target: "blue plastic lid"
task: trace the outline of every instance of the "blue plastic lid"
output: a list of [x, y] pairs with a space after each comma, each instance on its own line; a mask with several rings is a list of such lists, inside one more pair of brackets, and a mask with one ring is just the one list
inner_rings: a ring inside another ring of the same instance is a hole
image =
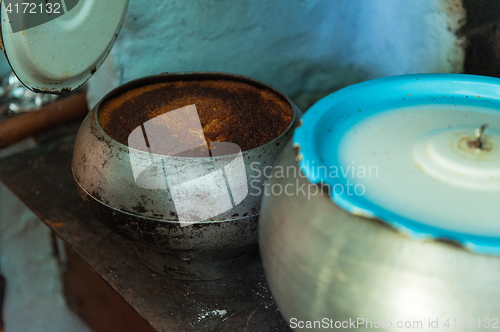
[[[381, 220], [416, 239], [447, 239], [458, 242], [472, 251], [491, 254], [500, 254], [500, 214], [496, 213], [500, 205], [495, 203], [500, 194], [498, 171], [500, 161], [497, 143], [500, 136], [500, 79], [480, 76], [455, 74], [421, 74], [389, 77], [369, 81], [347, 87], [325, 97], [310, 108], [302, 118], [302, 125], [296, 129], [293, 140], [294, 146], [299, 148], [299, 166], [310, 182], [328, 185], [332, 201], [350, 213]], [[357, 163], [367, 160], [387, 160], [385, 149], [391, 152], [394, 161], [389, 168], [383, 166], [378, 171], [387, 177], [372, 181], [371, 192], [360, 194], [350, 194], [345, 190], [333, 190], [339, 186], [346, 186], [349, 177], [342, 173], [342, 167], [349, 167], [343, 155], [358, 155]], [[440, 155], [439, 141], [447, 131], [457, 137], [457, 158], [448, 160]], [[484, 134], [485, 144], [481, 151], [471, 145], [471, 139], [460, 138], [461, 132], [476, 138], [474, 129], [480, 126], [483, 120], [490, 123]], [[460, 216], [461, 211], [480, 216], [469, 223], [467, 219], [453, 223], [454, 213]], [[383, 116], [392, 117], [392, 122], [375, 134], [369, 123], [384, 124]], [[364, 144], [353, 145], [348, 152], [340, 146], [355, 138]], [[394, 203], [381, 203], [387, 193], [394, 194]], [[465, 201], [469, 194], [477, 199], [475, 203], [468, 206], [460, 202]], [[323, 167], [328, 170], [337, 168], [336, 176], [318, 170]], [[418, 148], [428, 163], [419, 164]], [[483, 164], [483, 156], [493, 155], [493, 163], [488, 160]], [[414, 179], [406, 181], [405, 172], [414, 174]], [[409, 128], [393, 127], [393, 123], [402, 123]], [[415, 196], [428, 204], [418, 206]], [[460, 151], [459, 143], [471, 151]], [[402, 122], [396, 116], [404, 119], [405, 114], [409, 120]], [[427, 110], [429, 116], [417, 115]], [[424, 193], [420, 187], [433, 189]], [[453, 222], [440, 222], [450, 217]], [[439, 194], [441, 189], [450, 195]], [[395, 179], [390, 185], [387, 179]], [[465, 122], [468, 126], [456, 125]], [[414, 121], [420, 117], [422, 123]], [[391, 149], [400, 151], [395, 154]]]

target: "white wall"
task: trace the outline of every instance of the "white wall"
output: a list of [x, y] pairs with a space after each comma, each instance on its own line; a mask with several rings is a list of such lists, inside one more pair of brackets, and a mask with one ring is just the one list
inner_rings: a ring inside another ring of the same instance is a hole
[[268, 0], [168, 0], [130, 0], [127, 16], [117, 41], [104, 65], [90, 81], [89, 100], [91, 106], [113, 87], [135, 78], [163, 72], [198, 71], [222, 71], [247, 75], [268, 82], [292, 97], [323, 95], [341, 87], [368, 79], [391, 75], [428, 72], [461, 72], [463, 64], [464, 52], [455, 33], [464, 14], [459, 1], [451, 0]]

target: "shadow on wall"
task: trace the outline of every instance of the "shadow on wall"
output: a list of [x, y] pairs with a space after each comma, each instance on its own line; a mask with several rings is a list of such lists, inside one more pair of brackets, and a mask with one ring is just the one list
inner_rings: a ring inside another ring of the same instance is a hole
[[500, 1], [496, 0], [464, 0], [464, 6], [467, 11], [467, 22], [461, 32], [467, 39], [467, 44], [464, 68], [464, 72], [470, 74], [493, 76], [500, 78]]
[[500, 77], [500, 20], [478, 28], [468, 33], [468, 45], [466, 51], [466, 55], [464, 67], [464, 72], [470, 74], [482, 75]]

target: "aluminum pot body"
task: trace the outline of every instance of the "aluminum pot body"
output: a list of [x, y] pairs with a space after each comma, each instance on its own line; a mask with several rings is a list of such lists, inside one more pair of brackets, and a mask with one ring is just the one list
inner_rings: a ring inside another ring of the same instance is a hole
[[[248, 264], [256, 252], [258, 235], [257, 228], [261, 199], [260, 189], [264, 184], [264, 170], [271, 168], [286, 142], [290, 139], [301, 112], [288, 98], [272, 87], [252, 79], [236, 75], [217, 73], [181, 73], [152, 76], [136, 80], [119, 87], [108, 94], [95, 106], [82, 123], [75, 144], [72, 166], [72, 170], [78, 190], [89, 207], [102, 223], [118, 234], [134, 242], [139, 256], [144, 263], [157, 272], [179, 279], [214, 279], [229, 275]], [[98, 121], [98, 109], [103, 102], [139, 86], [163, 82], [183, 80], [215, 80], [219, 79], [233, 80], [272, 90], [288, 102], [293, 107], [294, 117], [287, 130], [273, 140], [259, 147], [241, 152], [249, 194], [238, 204], [224, 212], [197, 223], [187, 225], [181, 223], [168, 185], [163, 189], [145, 189], [137, 185], [133, 173], [133, 163], [142, 163], [141, 168], [145, 169], [152, 158], [162, 160], [164, 173], [188, 174], [193, 163], [207, 172], [214, 171], [214, 164], [228, 165], [236, 155], [228, 155], [211, 158], [190, 158], [161, 156], [130, 148], [114, 140], [103, 130]]]
[[[444, 241], [422, 241], [409, 238], [381, 221], [351, 214], [334, 204], [326, 192], [291, 169], [299, 170], [295, 153], [290, 141], [277, 161], [273, 173], [268, 183], [268, 194], [264, 197], [260, 216], [259, 233], [259, 242], [265, 273], [273, 295], [281, 312], [296, 331], [314, 331], [297, 322], [320, 321], [327, 317], [329, 324], [357, 321], [359, 329], [372, 329], [371, 324], [378, 322], [380, 330], [392, 330], [401, 322], [408, 325], [403, 330], [430, 330], [429, 324], [439, 318], [439, 330], [445, 330], [446, 319], [455, 330], [468, 330], [470, 324], [480, 330], [500, 317], [500, 256], [473, 253], [455, 244]], [[287, 188], [289, 194], [272, 195]], [[461, 318], [467, 318], [465, 325]], [[479, 318], [481, 327], [477, 326]]]

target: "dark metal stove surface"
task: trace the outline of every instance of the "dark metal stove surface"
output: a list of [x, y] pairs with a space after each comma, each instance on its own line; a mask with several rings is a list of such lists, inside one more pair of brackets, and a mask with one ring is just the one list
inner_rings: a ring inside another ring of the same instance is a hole
[[280, 314], [272, 298], [264, 276], [260, 260], [256, 261], [236, 275], [215, 281], [179, 281], [155, 273], [146, 267], [139, 261], [133, 248], [128, 242], [110, 231], [96, 220], [88, 210], [77, 192], [71, 173], [71, 163], [74, 133], [30, 150], [0, 160], [0, 180], [17, 196], [72, 249], [78, 254], [139, 314], [157, 331], [259, 331], [292, 331]]

